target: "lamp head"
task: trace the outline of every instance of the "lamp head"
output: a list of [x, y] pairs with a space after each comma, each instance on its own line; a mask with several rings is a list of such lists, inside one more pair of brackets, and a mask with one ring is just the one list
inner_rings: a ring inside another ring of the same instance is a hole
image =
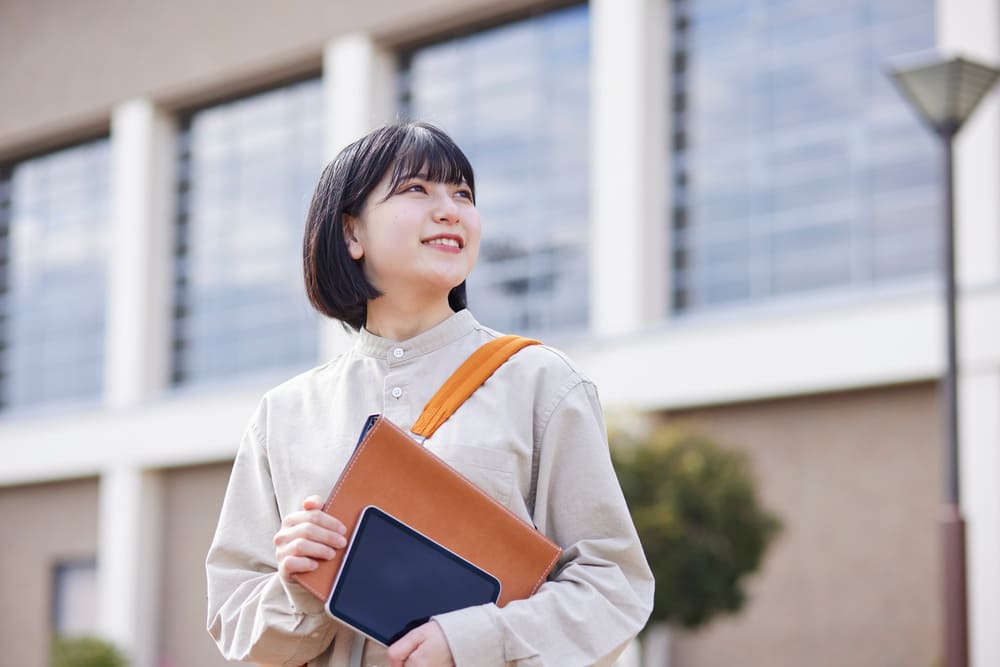
[[1000, 69], [959, 57], [943, 58], [939, 56], [928, 57], [925, 53], [895, 61], [889, 73], [906, 99], [916, 108], [922, 118], [939, 134], [950, 137], [957, 133], [979, 103], [1000, 76]]

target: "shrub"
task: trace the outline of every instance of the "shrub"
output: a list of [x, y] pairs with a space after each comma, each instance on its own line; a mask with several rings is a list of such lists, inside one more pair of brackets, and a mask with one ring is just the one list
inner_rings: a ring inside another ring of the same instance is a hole
[[746, 576], [758, 569], [767, 546], [780, 530], [780, 521], [759, 504], [747, 456], [722, 447], [704, 435], [662, 426], [641, 438], [612, 433], [612, 458], [657, 584], [651, 621], [664, 621], [692, 628], [704, 624], [718, 613], [738, 612], [746, 598], [744, 587]]
[[123, 654], [107, 641], [93, 637], [58, 637], [53, 641], [51, 667], [128, 667], [128, 662]]

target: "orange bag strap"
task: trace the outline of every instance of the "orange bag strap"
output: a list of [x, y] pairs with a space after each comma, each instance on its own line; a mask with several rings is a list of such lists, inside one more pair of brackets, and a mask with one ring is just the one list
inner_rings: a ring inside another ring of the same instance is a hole
[[502, 365], [514, 354], [525, 347], [540, 344], [540, 341], [513, 335], [506, 335], [488, 342], [475, 351], [445, 382], [425, 406], [421, 414], [411, 429], [413, 433], [428, 438]]

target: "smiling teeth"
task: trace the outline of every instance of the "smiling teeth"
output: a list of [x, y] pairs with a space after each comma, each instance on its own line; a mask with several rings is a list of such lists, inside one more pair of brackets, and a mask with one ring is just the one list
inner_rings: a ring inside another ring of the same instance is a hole
[[434, 239], [424, 242], [428, 245], [436, 245], [449, 246], [457, 248], [461, 247], [456, 239], [444, 238], [437, 238], [439, 239]]

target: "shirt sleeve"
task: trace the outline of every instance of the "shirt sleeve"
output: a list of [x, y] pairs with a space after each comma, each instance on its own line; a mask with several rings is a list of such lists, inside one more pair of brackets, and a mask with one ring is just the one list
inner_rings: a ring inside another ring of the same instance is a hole
[[208, 597], [208, 629], [226, 659], [281, 665], [300, 665], [317, 656], [330, 645], [341, 625], [326, 615], [322, 603], [303, 587], [283, 580], [278, 573], [272, 540], [281, 523], [267, 452], [262, 436], [267, 404], [263, 401], [244, 434], [235, 460], [216, 531], [206, 562]]
[[547, 582], [529, 599], [512, 602], [501, 609], [492, 604], [469, 608], [434, 617], [444, 632], [457, 667], [516, 665], [520, 667], [611, 664], [644, 625], [652, 608], [653, 579], [611, 463], [604, 422], [595, 386], [579, 377], [564, 388], [541, 425], [535, 520], [537, 527], [564, 549], [560, 562]]

